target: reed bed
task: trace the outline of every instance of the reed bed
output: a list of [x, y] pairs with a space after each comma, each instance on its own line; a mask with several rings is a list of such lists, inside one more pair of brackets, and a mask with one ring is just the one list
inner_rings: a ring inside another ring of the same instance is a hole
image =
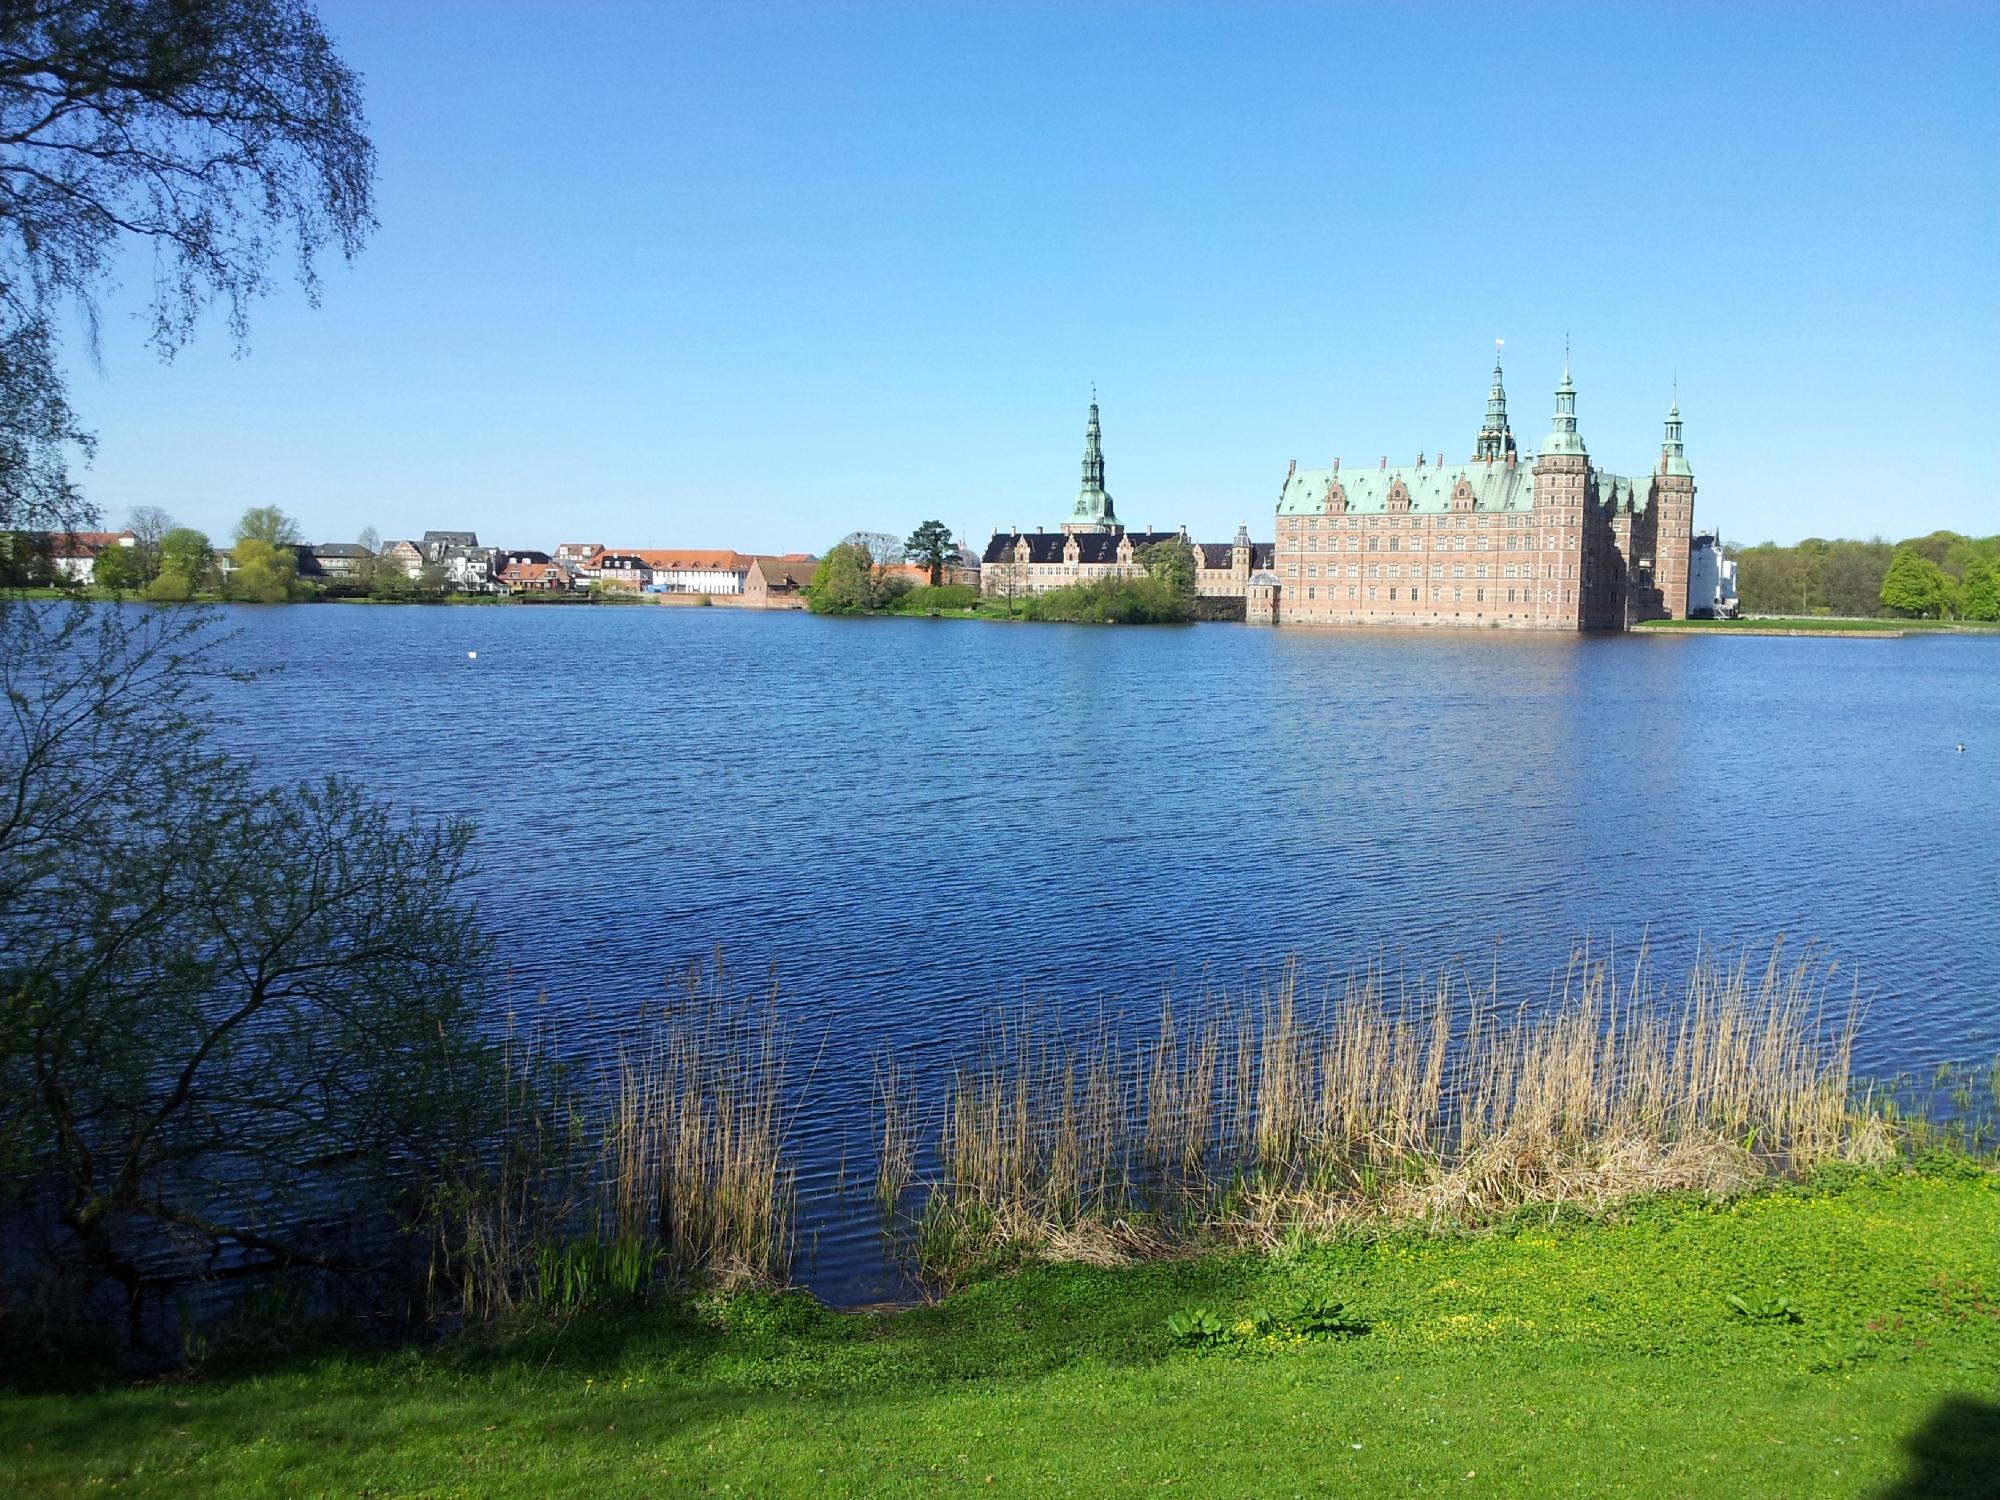
[[620, 1043], [608, 1122], [601, 1146], [604, 1170], [599, 1233], [614, 1241], [656, 1243], [670, 1279], [684, 1283], [783, 1282], [789, 1267], [796, 1177], [786, 1153], [788, 1047], [773, 997], [741, 1004], [696, 979], [682, 1003], [669, 1006]]
[[433, 1309], [475, 1319], [530, 1306], [566, 1310], [607, 1298], [642, 1298], [661, 1283], [674, 1289], [786, 1282], [794, 1246], [795, 1170], [786, 1145], [790, 1121], [790, 1032], [777, 1014], [775, 994], [740, 999], [719, 961], [692, 967], [672, 982], [666, 1002], [640, 1008], [597, 1059], [567, 1058], [545, 1002], [524, 1019], [512, 1014], [494, 1049], [494, 1083], [476, 1163], [453, 1176], [431, 1206], [432, 1245], [429, 1299]]
[[[1793, 956], [1776, 944], [1757, 961], [1702, 952], [1676, 990], [1662, 988], [1642, 950], [1621, 982], [1615, 959], [1580, 947], [1542, 1005], [1505, 1007], [1496, 986], [1449, 973], [1409, 982], [1374, 966], [1310, 994], [1295, 963], [1247, 998], [1206, 992], [1185, 1016], [1166, 996], [1151, 1034], [1126, 1041], [1105, 1024], [1069, 1032], [1030, 1007], [1000, 1016], [954, 1066], [927, 1117], [902, 1076], [884, 1099], [877, 1134], [887, 1201], [916, 1200], [906, 1220], [919, 1269], [940, 1281], [1008, 1248], [1095, 1260], [1119, 1259], [1218, 1236], [1265, 1241], [1293, 1229], [1326, 1230], [1364, 1218], [1471, 1225], [1535, 1202], [1604, 1204], [1648, 1191], [1733, 1188], [1756, 1178], [1886, 1150], [1881, 1123], [1850, 1107], [1850, 1059], [1858, 1005], [1830, 1000], [1831, 968], [1812, 952]], [[934, 1172], [910, 1188], [921, 1118], [935, 1129]]]

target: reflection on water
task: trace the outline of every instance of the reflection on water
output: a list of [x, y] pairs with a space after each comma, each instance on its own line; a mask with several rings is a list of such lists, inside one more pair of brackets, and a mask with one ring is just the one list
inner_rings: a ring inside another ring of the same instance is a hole
[[681, 967], [719, 946], [746, 983], [774, 974], [802, 1036], [811, 1097], [800, 1119], [804, 1280], [833, 1298], [866, 1298], [885, 1284], [865, 1189], [841, 1203], [829, 1191], [841, 1162], [865, 1178], [871, 1062], [889, 1043], [921, 1073], [997, 1003], [1025, 994], [1150, 1023], [1162, 985], [1241, 984], [1293, 953], [1322, 975], [1380, 956], [1413, 968], [1460, 962], [1533, 999], [1582, 935], [1632, 951], [1643, 934], [1668, 972], [1700, 941], [1822, 940], [1873, 1002], [1856, 1061], [1867, 1072], [1989, 1056], [2000, 1047], [2000, 863], [2000, 639], [1580, 638], [829, 620], [717, 610], [324, 607], [230, 612], [240, 662], [286, 670], [225, 691], [225, 739], [283, 777], [344, 770], [415, 813], [464, 812], [480, 822], [481, 898], [521, 999], [545, 991], [580, 1049]]

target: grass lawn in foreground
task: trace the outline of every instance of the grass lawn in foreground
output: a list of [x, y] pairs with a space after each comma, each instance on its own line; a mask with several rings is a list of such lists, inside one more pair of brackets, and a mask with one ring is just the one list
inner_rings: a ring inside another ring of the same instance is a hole
[[[936, 1306], [885, 1317], [831, 1313], [803, 1298], [757, 1296], [463, 1337], [430, 1349], [301, 1356], [281, 1367], [150, 1385], [0, 1398], [0, 1491], [12, 1495], [539, 1495], [1330, 1494], [1992, 1497], [2000, 1480], [2000, 1190], [1963, 1163], [1920, 1174], [1858, 1174], [1720, 1203], [1676, 1199], [1631, 1207], [1606, 1220], [1527, 1218], [1491, 1235], [1354, 1240], [1113, 1270], [1049, 1266], [981, 1284]], [[1369, 1331], [1322, 1341], [1250, 1333], [1249, 1312], [1304, 1294], [1340, 1300]], [[1212, 1351], [1176, 1348], [1163, 1319], [1197, 1303], [1237, 1330]]]

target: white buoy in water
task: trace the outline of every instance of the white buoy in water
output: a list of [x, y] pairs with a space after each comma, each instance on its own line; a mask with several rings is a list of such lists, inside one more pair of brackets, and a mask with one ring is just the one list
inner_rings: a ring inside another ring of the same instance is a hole
[[468, 651], [467, 655], [469, 659], [477, 659], [477, 651]]

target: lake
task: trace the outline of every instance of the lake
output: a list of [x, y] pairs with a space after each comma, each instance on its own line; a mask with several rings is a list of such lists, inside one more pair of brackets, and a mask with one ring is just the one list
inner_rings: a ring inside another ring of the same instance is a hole
[[1150, 1022], [1164, 985], [1244, 984], [1294, 954], [1317, 976], [1381, 958], [1416, 970], [1459, 961], [1533, 1000], [1585, 935], [1628, 954], [1646, 934], [1664, 974], [1678, 973], [1696, 943], [1821, 942], [1870, 1001], [1857, 1065], [1876, 1074], [1993, 1057], [2000, 1037], [2000, 637], [1881, 640], [1343, 632], [1225, 626], [1119, 628], [888, 619], [850, 620], [721, 609], [314, 607], [227, 610], [232, 663], [279, 670], [223, 693], [222, 740], [284, 779], [342, 770], [408, 811], [476, 819], [479, 896], [521, 1001], [544, 992], [577, 1047], [716, 947], [750, 984], [773, 971], [802, 1036], [800, 1280], [834, 1301], [862, 1301], [894, 1290], [864, 1190], [843, 1199], [835, 1174], [867, 1176], [872, 1064], [890, 1042], [918, 1070], [934, 1066], [995, 1007], [1030, 994], [1071, 1015], [1124, 1012]]

